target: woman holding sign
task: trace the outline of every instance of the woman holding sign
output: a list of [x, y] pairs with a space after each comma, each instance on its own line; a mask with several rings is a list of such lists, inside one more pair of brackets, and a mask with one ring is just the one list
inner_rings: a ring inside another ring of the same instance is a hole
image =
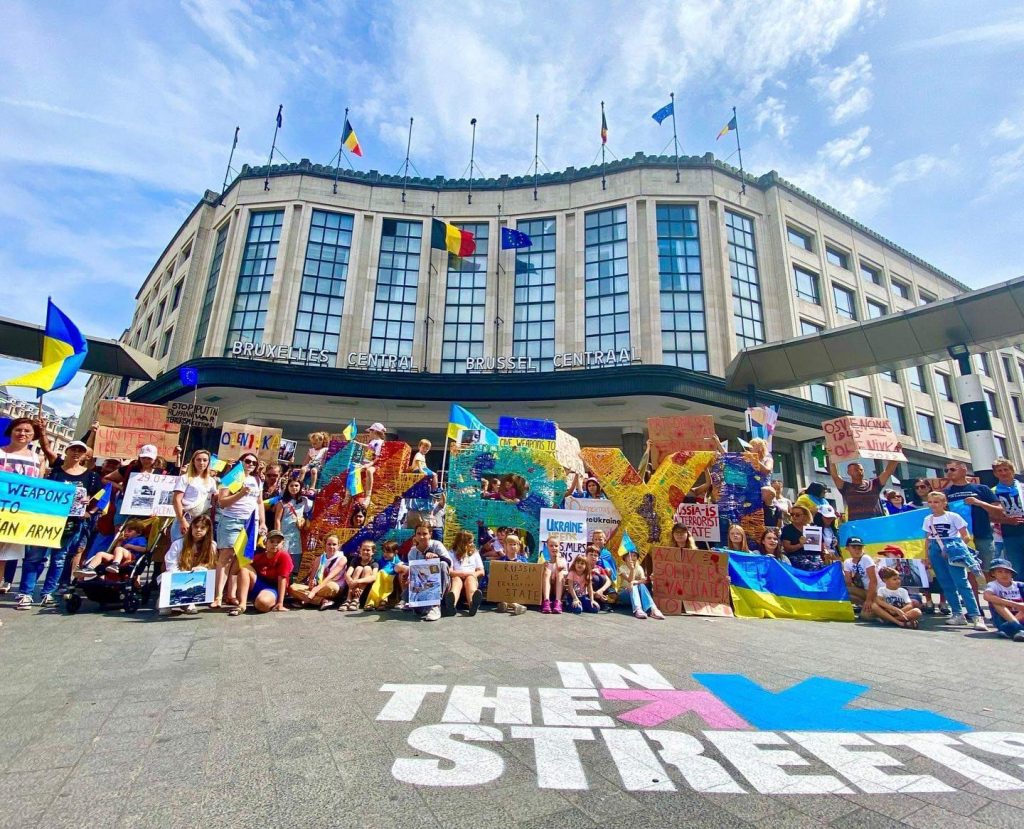
[[216, 583], [214, 600], [210, 608], [217, 609], [221, 607], [223, 595], [231, 565], [235, 557], [235, 543], [255, 510], [258, 534], [265, 535], [267, 530], [262, 496], [262, 486], [255, 474], [259, 460], [255, 454], [245, 453], [240, 459], [243, 469], [242, 479], [230, 487], [219, 487], [217, 494], [218, 511], [216, 533], [218, 556], [216, 567]]
[[808, 509], [803, 506], [794, 505], [791, 510], [791, 523], [782, 529], [781, 538], [783, 549], [793, 567], [803, 570], [810, 571], [822, 569], [825, 565], [821, 553], [820, 528], [812, 528], [817, 539], [816, 547], [810, 537], [813, 533], [808, 530], [812, 523], [812, 518]]
[[210, 451], [203, 449], [194, 451], [185, 472], [177, 479], [174, 488], [173, 503], [176, 519], [171, 525], [170, 534], [172, 543], [186, 535], [190, 524], [200, 516], [209, 516], [213, 506], [217, 489], [216, 481], [210, 470]]
[[[40, 440], [42, 431], [37, 422], [29, 418], [16, 418], [10, 423], [5, 431], [6, 445], [0, 451], [0, 471], [34, 478], [46, 476], [46, 458], [40, 458], [28, 445], [34, 440]], [[20, 544], [0, 543], [0, 560], [5, 560], [3, 579], [0, 583], [0, 593], [9, 592], [19, 562], [24, 556], [25, 546]]]

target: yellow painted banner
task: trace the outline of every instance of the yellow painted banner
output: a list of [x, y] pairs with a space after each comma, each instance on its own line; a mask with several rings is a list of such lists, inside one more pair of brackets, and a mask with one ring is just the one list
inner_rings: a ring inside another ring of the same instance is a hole
[[75, 498], [76, 488], [73, 484], [55, 482], [47, 480], [0, 472], [0, 543], [28, 545], [54, 548], [59, 547], [66, 523]]

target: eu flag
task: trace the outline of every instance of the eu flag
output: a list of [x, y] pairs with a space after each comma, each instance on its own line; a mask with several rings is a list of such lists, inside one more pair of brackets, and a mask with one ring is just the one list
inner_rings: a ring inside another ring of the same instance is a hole
[[518, 230], [506, 227], [501, 227], [501, 249], [516, 249], [532, 246], [532, 240], [527, 234]]
[[186, 366], [179, 366], [179, 382], [186, 387], [194, 387], [198, 386], [199, 380], [199, 373], [197, 368]]
[[658, 110], [650, 116], [660, 125], [664, 120], [674, 114], [674, 102], [671, 102]]

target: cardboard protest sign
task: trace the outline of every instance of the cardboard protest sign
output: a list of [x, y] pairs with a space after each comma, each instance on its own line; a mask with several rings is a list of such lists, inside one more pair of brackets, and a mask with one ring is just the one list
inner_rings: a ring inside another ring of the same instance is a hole
[[905, 461], [906, 458], [900, 446], [899, 439], [895, 433], [889, 420], [882, 418], [848, 416], [822, 422], [822, 428], [825, 434], [825, 447], [832, 461], [836, 463], [858, 459], [892, 461]]
[[652, 591], [656, 603], [665, 615], [679, 615], [683, 612], [699, 615], [720, 616], [732, 616], [728, 570], [728, 554], [716, 551], [684, 550], [677, 548], [655, 547], [653, 553]]
[[721, 445], [715, 437], [714, 421], [712, 415], [693, 415], [687, 416], [656, 417], [648, 419], [648, 428], [651, 445], [651, 462], [656, 468], [667, 455], [682, 451], [721, 451]]
[[219, 446], [217, 454], [222, 460], [237, 460], [244, 453], [248, 452], [257, 453], [260, 447], [260, 439], [263, 427], [229, 422], [223, 422], [222, 427]]
[[144, 445], [149, 444], [156, 446], [158, 455], [163, 458], [170, 459], [174, 457], [174, 450], [178, 442], [178, 426], [174, 423], [174, 432], [163, 432], [151, 430], [131, 429], [115, 426], [101, 426], [97, 428], [94, 444], [94, 456], [104, 458], [116, 458], [126, 462], [137, 457], [138, 450]]
[[[59, 547], [66, 523], [76, 495], [76, 488], [73, 484], [28, 477], [0, 471], [0, 558], [21, 558], [23, 550], [20, 545], [27, 545], [54, 548]], [[5, 545], [18, 545], [5, 551]]]
[[717, 504], [692, 503], [683, 503], [678, 506], [674, 517], [675, 521], [686, 525], [697, 541], [716, 543], [721, 543], [721, 530], [719, 520], [719, 510]]
[[541, 604], [543, 582], [546, 572], [545, 563], [529, 564], [517, 562], [491, 561], [489, 568], [487, 590], [487, 601], [492, 602], [517, 603], [530, 606]]
[[208, 570], [164, 572], [160, 580], [160, 593], [158, 603], [158, 608], [179, 607], [194, 604], [208, 604], [213, 602], [216, 570]]
[[97, 405], [97, 420], [101, 426], [117, 426], [122, 428], [177, 433], [179, 429], [178, 424], [171, 422], [168, 417], [167, 407], [162, 405], [142, 404], [111, 400], [102, 400]]
[[822, 528], [814, 525], [809, 525], [804, 527], [803, 532], [804, 541], [802, 546], [805, 552], [822, 552]]
[[587, 535], [592, 537], [595, 530], [603, 530], [607, 542], [611, 542], [621, 522], [621, 516], [614, 503], [607, 499], [579, 498], [569, 496], [564, 499], [563, 506], [566, 510], [572, 510], [585, 512], [587, 517]]
[[276, 462], [278, 458], [282, 434], [282, 430], [277, 428], [262, 427], [257, 448], [257, 455], [260, 460], [268, 464]]
[[431, 560], [415, 560], [409, 562], [408, 604], [413, 607], [432, 607], [440, 604], [442, 588], [442, 576], [440, 560]]
[[167, 419], [172, 423], [196, 427], [215, 427], [219, 419], [219, 407], [183, 402], [172, 402], [167, 405]]
[[148, 473], [134, 473], [129, 476], [120, 510], [123, 515], [157, 517], [174, 517], [173, 498], [174, 486], [177, 480], [174, 476]]
[[587, 474], [581, 455], [581, 447], [578, 439], [559, 428], [556, 432], [556, 439], [555, 456], [559, 463], [565, 470], [579, 474]]
[[573, 560], [577, 555], [585, 555], [587, 540], [587, 513], [582, 511], [550, 509], [540, 509], [540, 520], [539, 539], [543, 546], [551, 537], [560, 541], [560, 550], [570, 567]]
[[557, 428], [553, 421], [518, 418], [503, 416], [499, 419], [498, 433], [500, 445], [515, 446], [528, 446], [543, 451], [554, 452], [556, 448], [556, 438]]

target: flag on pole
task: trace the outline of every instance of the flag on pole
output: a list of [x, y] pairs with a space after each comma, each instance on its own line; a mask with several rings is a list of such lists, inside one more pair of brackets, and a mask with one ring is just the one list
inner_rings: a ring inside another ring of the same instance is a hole
[[214, 453], [210, 458], [210, 462], [209, 467], [212, 472], [219, 473], [223, 471], [227, 466], [227, 462], [221, 459]]
[[532, 241], [529, 235], [518, 230], [506, 227], [501, 227], [501, 249], [516, 249], [532, 246]]
[[4, 382], [0, 385], [34, 388], [41, 394], [64, 387], [72, 380], [88, 354], [88, 345], [80, 331], [62, 311], [48, 299], [46, 322], [43, 334], [43, 343], [40, 368]]
[[276, 117], [276, 125], [278, 129], [282, 128], [283, 124], [283, 105], [279, 105], [279, 108]]
[[431, 249], [447, 250], [450, 254], [461, 257], [471, 256], [475, 251], [476, 243], [472, 233], [438, 219], [432, 219]]
[[487, 427], [473, 414], [466, 409], [456, 404], [451, 404], [449, 423], [447, 431], [447, 437], [458, 442], [462, 431], [467, 430], [479, 431], [480, 435], [476, 443], [491, 445], [499, 445], [498, 435]]
[[608, 136], [608, 128], [605, 114], [602, 108], [601, 129], [601, 140], [602, 144], [606, 144]]
[[716, 141], [728, 133], [737, 129], [737, 120], [735, 114], [724, 127], [720, 131], [716, 137]]
[[220, 485], [233, 493], [241, 489], [244, 484], [245, 478], [243, 464], [237, 462], [234, 467], [225, 475], [221, 478]]
[[104, 512], [111, 502], [112, 496], [113, 484], [109, 483], [102, 489], [90, 497], [90, 500], [96, 500], [96, 510], [100, 513]]
[[363, 493], [364, 489], [362, 481], [362, 471], [361, 467], [350, 461], [347, 473], [346, 485], [348, 494], [353, 497], [357, 496]]
[[670, 102], [651, 115], [652, 119], [656, 121], [659, 125], [662, 124], [665, 119], [668, 118], [674, 114], [674, 102]]
[[624, 561], [629, 552], [636, 552], [637, 548], [627, 532], [624, 531], [618, 548], [616, 552], [616, 557], [620, 562]]
[[341, 139], [344, 147], [355, 155], [361, 157], [363, 155], [360, 143], [348, 119], [346, 118]]
[[186, 387], [196, 387], [199, 383], [199, 372], [197, 368], [188, 366], [180, 366], [178, 370], [179, 376], [179, 382]]
[[256, 510], [253, 510], [234, 543], [234, 551], [240, 567], [245, 567], [251, 564], [256, 552], [257, 531], [256, 522]]
[[351, 441], [356, 437], [358, 430], [357, 424], [355, 419], [352, 419], [348, 425], [342, 431], [343, 436], [347, 441]]

